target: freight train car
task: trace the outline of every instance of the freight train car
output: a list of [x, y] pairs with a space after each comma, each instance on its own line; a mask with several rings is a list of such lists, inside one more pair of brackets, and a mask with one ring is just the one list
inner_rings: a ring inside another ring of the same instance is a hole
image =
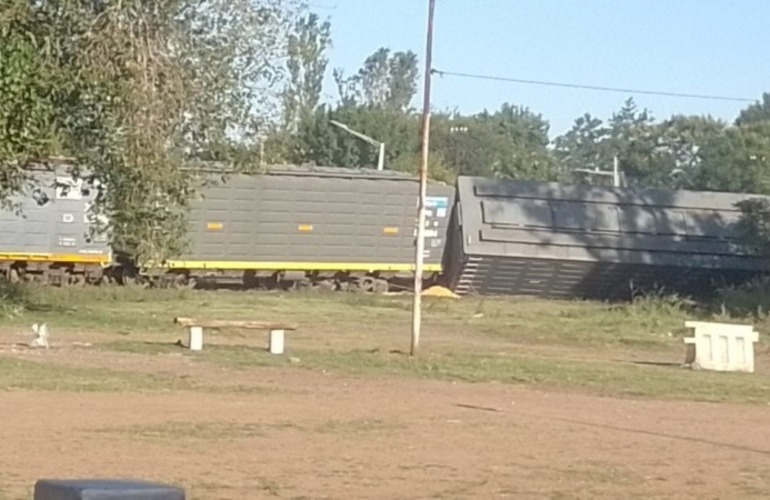
[[101, 281], [104, 271], [111, 263], [112, 257], [110, 247], [105, 237], [91, 234], [89, 229], [93, 222], [89, 208], [95, 196], [81, 181], [53, 171], [40, 171], [35, 174], [36, 182], [11, 199], [12, 206], [0, 209], [0, 273], [11, 281], [32, 280], [55, 284], [76, 284]]
[[572, 186], [547, 183], [505, 181], [474, 177], [459, 177], [457, 185], [457, 199], [449, 231], [450, 236], [444, 259], [445, 279], [457, 294], [518, 294], [556, 297], [629, 298], [635, 289], [658, 287], [692, 296], [702, 296], [721, 283], [739, 282], [770, 271], [768, 259], [750, 252], [738, 243], [734, 225], [740, 215], [735, 203], [753, 196], [743, 194]]
[[[396, 172], [314, 167], [275, 167], [260, 175], [235, 174], [204, 189], [203, 198], [193, 203], [189, 223], [190, 250], [178, 258], [162, 263], [162, 279], [181, 285], [191, 285], [205, 281], [233, 281], [247, 287], [266, 288], [300, 286], [315, 286], [332, 289], [356, 289], [381, 292], [413, 276], [418, 184], [414, 176]], [[454, 187], [432, 182], [428, 186], [425, 268], [427, 279], [435, 279], [440, 273], [450, 209], [454, 202]]]

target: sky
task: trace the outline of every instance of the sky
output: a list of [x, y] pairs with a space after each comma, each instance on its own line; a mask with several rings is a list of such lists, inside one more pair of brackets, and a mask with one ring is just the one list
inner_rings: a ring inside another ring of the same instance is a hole
[[[433, 54], [433, 68], [444, 71], [597, 86], [760, 99], [763, 92], [770, 92], [770, 32], [766, 31], [770, 13], [769, 0], [436, 0]], [[456, 110], [464, 114], [497, 109], [505, 102], [527, 107], [550, 121], [552, 137], [570, 129], [575, 119], [587, 112], [607, 120], [631, 96], [640, 108], [649, 109], [657, 120], [677, 114], [699, 114], [732, 121], [749, 102], [689, 99], [638, 94], [590, 91], [433, 75], [432, 102], [433, 110]], [[310, 0], [310, 9], [331, 21], [333, 45], [324, 90], [325, 100], [336, 100], [337, 92], [330, 72], [339, 67], [348, 75], [356, 72], [367, 56], [380, 47], [417, 53], [420, 60], [420, 88], [413, 104], [419, 109], [421, 105], [428, 0]]]

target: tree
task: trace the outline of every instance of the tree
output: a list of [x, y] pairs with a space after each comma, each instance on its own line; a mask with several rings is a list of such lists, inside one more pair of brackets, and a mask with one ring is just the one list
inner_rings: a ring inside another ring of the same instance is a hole
[[661, 186], [667, 183], [670, 172], [661, 169], [657, 156], [657, 150], [659, 130], [656, 126], [654, 119], [648, 110], [639, 110], [633, 99], [628, 98], [618, 112], [613, 114], [609, 121], [609, 135], [608, 152], [614, 157], [609, 159], [608, 167], [616, 156], [619, 167], [630, 185]]
[[620, 170], [630, 185], [657, 186], [666, 183], [668, 172], [662, 171], [657, 156], [658, 137], [660, 132], [655, 123], [653, 118], [647, 110], [639, 111], [633, 99], [627, 99], [619, 110], [612, 115], [606, 124], [601, 120], [588, 114], [576, 120], [575, 124], [571, 130], [556, 140], [555, 153], [572, 177], [590, 183], [606, 182], [598, 178], [586, 177], [575, 171], [579, 169], [600, 170], [608, 171], [617, 159]]
[[759, 122], [749, 126], [726, 128], [723, 134], [714, 137], [705, 143], [699, 152], [701, 159], [699, 167], [692, 177], [690, 189], [770, 194], [770, 122]]
[[532, 113], [529, 109], [504, 103], [495, 113], [483, 112], [466, 118], [456, 114], [440, 114], [433, 120], [431, 146], [432, 152], [441, 156], [449, 167], [458, 175], [467, 175], [492, 176], [515, 179], [538, 180], [553, 180], [558, 177], [557, 164], [549, 150], [548, 123], [539, 115]]
[[326, 106], [319, 107], [312, 118], [302, 123], [297, 138], [296, 162], [347, 167], [373, 166], [377, 164], [378, 150], [371, 145], [332, 125], [330, 120], [335, 120], [345, 124], [351, 128], [385, 143], [385, 162], [387, 166], [403, 155], [411, 155], [419, 149], [419, 123], [416, 117], [396, 110], [369, 106], [347, 106], [341, 105], [333, 108]]
[[[75, 172], [87, 172], [98, 191], [96, 209], [108, 217], [115, 246], [147, 260], [160, 260], [182, 249], [186, 209], [200, 182], [193, 167], [182, 168], [189, 160], [202, 157], [228, 160], [275, 118], [278, 104], [267, 90], [279, 84], [283, 76], [278, 63], [284, 54], [288, 27], [299, 11], [293, 0], [192, 0], [97, 2], [82, 0], [35, 2], [14, 0], [10, 9], [4, 8], [0, 28], [3, 61], [16, 61], [5, 69], [0, 84], [0, 122], [6, 123], [0, 160], [13, 168], [4, 168], [3, 187], [6, 193], [19, 188], [29, 161], [53, 152], [56, 141], [76, 160]], [[28, 77], [40, 68], [52, 84]], [[33, 111], [22, 122], [14, 117], [18, 109]]]
[[65, 83], [53, 64], [40, 55], [44, 52], [43, 39], [49, 35], [50, 27], [47, 23], [37, 22], [32, 17], [25, 0], [15, 0], [0, 11], [0, 206], [8, 207], [9, 197], [23, 188], [31, 179], [25, 165], [32, 161], [62, 152], [58, 135], [58, 121], [61, 117], [58, 107], [63, 94], [59, 86]]
[[319, 18], [315, 13], [311, 13], [297, 21], [287, 43], [289, 80], [283, 94], [284, 118], [284, 127], [288, 130], [295, 130], [301, 120], [312, 114], [319, 104], [322, 90], [323, 81], [328, 61], [325, 53], [331, 45], [330, 24], [328, 20], [320, 24]]
[[367, 58], [357, 74], [346, 78], [341, 69], [334, 70], [334, 76], [338, 89], [342, 105], [346, 106], [357, 105], [385, 108], [396, 111], [406, 112], [417, 90], [417, 81], [419, 74], [417, 56], [412, 51], [391, 53], [388, 48], [380, 48]]
[[740, 126], [763, 121], [770, 121], [770, 93], [763, 93], [761, 101], [750, 105], [745, 109], [741, 111], [736, 121], [736, 125]]
[[[587, 113], [576, 119], [572, 129], [555, 139], [554, 155], [572, 179], [583, 179], [583, 176], [576, 174], [575, 169], [593, 169], [606, 170], [608, 166], [612, 164], [613, 149], [610, 144], [611, 136], [610, 130], [604, 124], [602, 120]], [[590, 182], [594, 179], [586, 179]]]
[[698, 189], [703, 186], [704, 170], [709, 170], [713, 168], [706, 165], [709, 161], [709, 156], [719, 142], [725, 140], [727, 123], [704, 116], [690, 116], [676, 115], [658, 124], [656, 155], [660, 173], [650, 185], [675, 189]]

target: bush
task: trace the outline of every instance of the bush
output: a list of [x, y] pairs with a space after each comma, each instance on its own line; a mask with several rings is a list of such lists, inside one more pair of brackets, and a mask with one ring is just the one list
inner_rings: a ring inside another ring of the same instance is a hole
[[738, 316], [751, 316], [759, 318], [764, 317], [770, 309], [770, 277], [758, 277], [744, 284], [727, 286], [721, 288], [717, 290], [717, 296], [716, 305], [722, 314], [728, 314], [733, 317]]
[[0, 279], [0, 315], [9, 317], [13, 317], [18, 315], [22, 312], [30, 307], [35, 302], [34, 291], [27, 283], [14, 283]]

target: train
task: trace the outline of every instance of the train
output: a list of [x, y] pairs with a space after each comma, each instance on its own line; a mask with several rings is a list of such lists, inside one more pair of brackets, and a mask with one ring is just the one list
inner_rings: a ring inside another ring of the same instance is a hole
[[[137, 286], [199, 287], [227, 284], [249, 289], [286, 289], [305, 288], [379, 293], [410, 288], [414, 272], [418, 179], [411, 174], [378, 170], [282, 165], [257, 173], [209, 173], [200, 195], [192, 201], [187, 223], [188, 249], [172, 259], [154, 263], [137, 263], [126, 257], [103, 236], [88, 230], [95, 222], [91, 208], [95, 196], [84, 183], [56, 169], [39, 173], [35, 190], [21, 193], [13, 200], [19, 209], [0, 211], [0, 272], [10, 281], [33, 280], [56, 285], [100, 284], [107, 282]], [[743, 245], [735, 226], [741, 215], [736, 202], [758, 195], [745, 194], [601, 187], [461, 176], [452, 185], [430, 180], [426, 197], [425, 286], [442, 285], [461, 295], [534, 295], [544, 297], [618, 299], [631, 297], [635, 291], [656, 287], [693, 296], [702, 295], [723, 284], [741, 282], [770, 272], [769, 260]]]

